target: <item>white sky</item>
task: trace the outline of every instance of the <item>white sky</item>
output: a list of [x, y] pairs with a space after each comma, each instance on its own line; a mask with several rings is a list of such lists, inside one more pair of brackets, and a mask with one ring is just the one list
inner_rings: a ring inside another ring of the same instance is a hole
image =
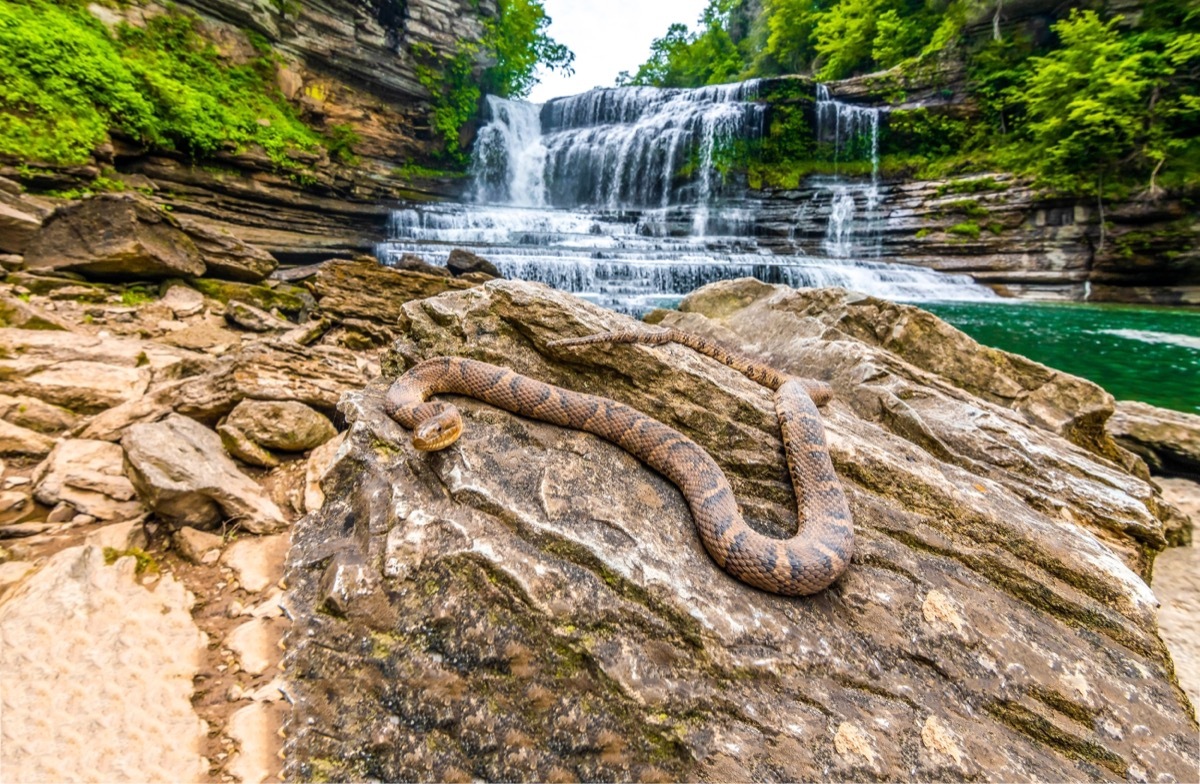
[[598, 87], [612, 87], [619, 71], [626, 70], [633, 72], [648, 58], [652, 41], [665, 33], [670, 24], [680, 21], [693, 29], [708, 0], [544, 0], [543, 4], [552, 22], [547, 32], [575, 53], [575, 76], [568, 78], [556, 72], [541, 74], [543, 80], [532, 91], [530, 100], [541, 103], [554, 97], [577, 94]]

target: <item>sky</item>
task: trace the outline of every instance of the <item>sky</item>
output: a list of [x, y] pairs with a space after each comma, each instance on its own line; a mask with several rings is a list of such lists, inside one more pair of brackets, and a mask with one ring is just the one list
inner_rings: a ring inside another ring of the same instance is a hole
[[530, 101], [543, 102], [554, 97], [577, 94], [598, 87], [612, 87], [618, 73], [623, 70], [634, 72], [648, 57], [653, 39], [663, 36], [671, 23], [683, 22], [693, 29], [708, 0], [543, 0], [543, 5], [552, 21], [548, 31], [553, 38], [566, 45], [575, 53], [574, 77], [566, 77], [558, 73], [541, 73], [542, 81], [532, 91]]

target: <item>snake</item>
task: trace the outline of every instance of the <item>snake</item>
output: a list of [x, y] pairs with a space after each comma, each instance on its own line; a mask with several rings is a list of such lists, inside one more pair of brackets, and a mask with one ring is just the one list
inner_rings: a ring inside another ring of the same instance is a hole
[[521, 416], [593, 434], [621, 448], [673, 482], [685, 498], [704, 547], [716, 563], [730, 575], [758, 589], [788, 597], [817, 594], [838, 579], [850, 564], [854, 547], [854, 528], [845, 492], [834, 471], [818, 406], [829, 402], [833, 390], [824, 382], [787, 375], [705, 337], [670, 328], [622, 330], [551, 341], [548, 348], [559, 349], [605, 343], [681, 344], [725, 364], [772, 391], [791, 481], [797, 498], [798, 532], [787, 540], [766, 536], [749, 527], [741, 514], [728, 479], [711, 455], [688, 437], [636, 409], [610, 399], [561, 388], [485, 362], [450, 356], [432, 357], [412, 367], [390, 386], [384, 398], [384, 412], [412, 433], [413, 447], [426, 452], [444, 449], [456, 442], [463, 430], [461, 414], [453, 404], [429, 399], [436, 394], [463, 395]]

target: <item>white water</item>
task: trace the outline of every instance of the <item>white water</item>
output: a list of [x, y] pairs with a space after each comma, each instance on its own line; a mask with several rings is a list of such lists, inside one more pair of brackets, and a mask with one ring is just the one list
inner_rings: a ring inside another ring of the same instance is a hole
[[[765, 108], [756, 102], [757, 82], [690, 90], [635, 88], [602, 89], [540, 105], [488, 97], [490, 121], [481, 129], [474, 151], [474, 203], [412, 206], [393, 213], [390, 240], [378, 249], [385, 263], [410, 252], [442, 264], [454, 247], [467, 247], [493, 261], [506, 277], [543, 282], [612, 308], [634, 313], [677, 302], [682, 296], [707, 283], [746, 276], [797, 287], [839, 286], [890, 299], [909, 301], [982, 299], [992, 294], [967, 278], [878, 260], [884, 221], [877, 175], [867, 183], [834, 178], [819, 179], [813, 209], [830, 215], [819, 255], [778, 255], [760, 247], [754, 235], [757, 205], [744, 199], [744, 185], [725, 181], [719, 163], [732, 144], [751, 141], [761, 134]], [[880, 110], [848, 106], [830, 99], [827, 91], [817, 95], [818, 140], [834, 145], [838, 156], [860, 154], [865, 144], [877, 166]]]

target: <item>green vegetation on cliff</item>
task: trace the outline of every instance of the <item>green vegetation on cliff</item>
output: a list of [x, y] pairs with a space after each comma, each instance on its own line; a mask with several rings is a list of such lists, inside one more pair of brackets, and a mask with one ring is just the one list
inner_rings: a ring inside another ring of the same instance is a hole
[[200, 34], [195, 16], [173, 10], [147, 19], [144, 28], [121, 23], [111, 31], [80, 4], [44, 0], [0, 1], [0, 154], [28, 161], [56, 164], [83, 163], [115, 133], [138, 145], [204, 157], [223, 149], [234, 150], [259, 145], [277, 167], [301, 175], [303, 167], [292, 154], [319, 149], [326, 140], [299, 120], [275, 87], [275, 67], [263, 44], [256, 58], [233, 66]]
[[[711, 0], [695, 32], [678, 23], [653, 44], [650, 59], [633, 74], [622, 74], [621, 83], [684, 87], [793, 73], [829, 80], [868, 74], [866, 85], [880, 100], [905, 101], [907, 83], [916, 82], [934, 87], [960, 64], [967, 72], [967, 100], [949, 111], [944, 107], [897, 110], [889, 113], [882, 142], [884, 172], [924, 177], [997, 168], [1032, 175], [1045, 187], [1067, 193], [1158, 192], [1161, 187], [1195, 187], [1200, 177], [1200, 0], [1144, 0], [1128, 17], [1095, 10], [1095, 3], [1069, 3], [1021, 10], [1038, 18], [1038, 24], [1007, 24], [1003, 0]], [[747, 164], [753, 183], [785, 185], [828, 164], [819, 148], [763, 156], [750, 149]], [[780, 134], [769, 128], [763, 145], [778, 145]], [[856, 165], [842, 157], [843, 171]]]

